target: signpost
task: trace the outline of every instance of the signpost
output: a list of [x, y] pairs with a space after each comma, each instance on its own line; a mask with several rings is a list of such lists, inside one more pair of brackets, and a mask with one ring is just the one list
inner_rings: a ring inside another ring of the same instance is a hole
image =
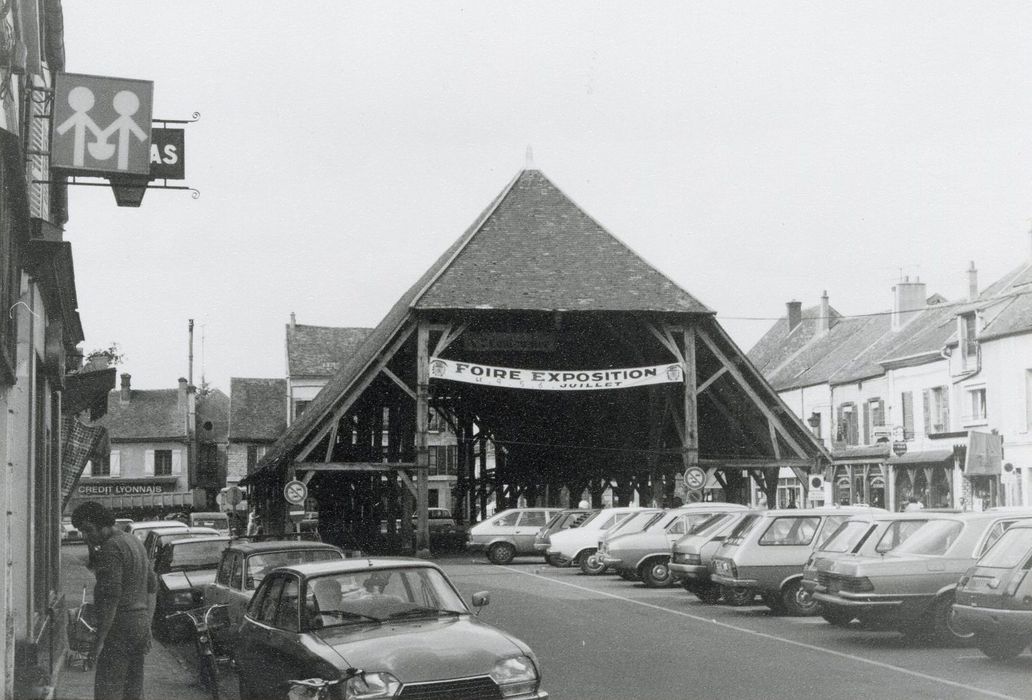
[[302, 481], [292, 480], [285, 484], [284, 489], [284, 496], [288, 503], [292, 505], [299, 506], [303, 505], [308, 495], [308, 488]]
[[683, 481], [689, 492], [700, 492], [704, 489], [706, 481], [706, 473], [702, 468], [693, 466], [686, 469], [683, 475]]

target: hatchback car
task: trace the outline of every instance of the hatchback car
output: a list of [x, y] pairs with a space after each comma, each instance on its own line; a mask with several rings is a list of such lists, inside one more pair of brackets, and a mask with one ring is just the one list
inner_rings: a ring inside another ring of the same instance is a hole
[[602, 543], [599, 556], [605, 564], [626, 577], [640, 578], [647, 587], [658, 588], [670, 587], [674, 582], [677, 575], [669, 567], [673, 544], [699, 523], [709, 520], [713, 515], [748, 510], [744, 505], [714, 502], [692, 504], [664, 512], [643, 528], [636, 531], [626, 531], [626, 526], [610, 532]]
[[131, 533], [139, 539], [141, 543], [145, 541], [148, 532], [155, 529], [185, 529], [189, 527], [183, 522], [176, 520], [159, 520], [155, 521], [139, 521], [129, 524], [127, 532]]
[[[724, 589], [719, 585], [712, 582], [710, 566], [714, 555], [734, 527], [752, 511], [746, 510], [712, 514], [705, 520], [698, 523], [685, 535], [676, 541], [672, 547], [671, 560], [669, 566], [672, 572], [679, 576], [686, 591], [692, 593], [705, 604], [716, 604], [723, 597]], [[747, 593], [749, 602], [754, 597], [751, 593]]]
[[205, 527], [189, 527], [185, 529], [176, 528], [170, 529], [157, 529], [148, 531], [143, 543], [149, 559], [153, 561], [158, 549], [163, 545], [175, 540], [225, 534], [214, 529]]
[[806, 509], [779, 509], [749, 514], [729, 534], [712, 560], [712, 581], [734, 590], [743, 589], [748, 592], [761, 595], [765, 604], [775, 612], [799, 616], [817, 615], [820, 609], [810, 596], [801, 590], [802, 569], [812, 551], [820, 546], [844, 520], [855, 514], [882, 510], [860, 505]]
[[[826, 591], [826, 573], [835, 559], [857, 555], [862, 556], [879, 555], [891, 551], [905, 541], [927, 523], [939, 519], [941, 511], [922, 510], [909, 512], [872, 513], [853, 516], [845, 521], [811, 556], [804, 567], [801, 583], [802, 590], [810, 594]], [[821, 614], [827, 622], [837, 626], [847, 626], [854, 618], [850, 611], [837, 611], [821, 606]]]
[[233, 540], [223, 551], [214, 580], [204, 588], [204, 604], [227, 604], [228, 628], [218, 631], [215, 636], [231, 653], [236, 643], [235, 631], [243, 618], [244, 610], [264, 577], [276, 567], [309, 562], [344, 559], [344, 553], [339, 548], [325, 543], [299, 540], [275, 540], [256, 541], [242, 540]]
[[958, 581], [967, 569], [1000, 538], [1009, 527], [1019, 522], [1032, 520], [1032, 508], [1024, 511], [942, 514], [942, 518], [928, 523], [897, 547], [881, 556], [858, 556], [833, 560], [826, 574], [820, 577], [827, 590], [814, 593], [814, 598], [834, 614], [850, 615], [866, 626], [897, 630], [908, 636], [929, 636], [946, 643], [970, 639], [972, 633], [960, 626], [954, 618], [952, 605]]
[[[576, 528], [568, 529], [552, 535], [547, 553], [555, 558], [561, 566], [574, 565], [580, 567], [583, 573], [593, 575], [602, 573], [605, 569], [605, 564], [594, 560], [599, 541], [603, 533], [633, 515], [642, 511], [641, 507], [614, 507], [603, 509]], [[657, 509], [651, 509], [654, 514]]]
[[[240, 640], [237, 657], [241, 698], [286, 698], [289, 679], [319, 677], [340, 682], [334, 697], [349, 698], [419, 697], [425, 700], [467, 698], [547, 699], [541, 688], [540, 664], [531, 649], [523, 642], [475, 617], [439, 566], [420, 559], [353, 559], [344, 561], [304, 564], [277, 569], [266, 577], [248, 607], [239, 630]], [[483, 591], [472, 596], [475, 608], [487, 604], [490, 594]]]
[[546, 562], [553, 566], [559, 566], [559, 562], [546, 555], [551, 535], [569, 528], [578, 526], [597, 511], [588, 509], [568, 509], [556, 514], [540, 529], [535, 537], [534, 547], [536, 551], [545, 557]]
[[516, 556], [535, 554], [534, 541], [539, 530], [547, 523], [550, 518], [562, 509], [556, 508], [517, 508], [504, 511], [470, 528], [467, 541], [467, 550], [473, 552], [486, 552], [489, 561], [496, 564], [509, 564]]
[[999, 539], [960, 580], [957, 586], [953, 608], [958, 626], [974, 633], [976, 647], [993, 659], [1009, 659], [1020, 655], [1032, 642], [1032, 577], [1028, 574], [1032, 567], [1032, 522], [1014, 524]]
[[201, 604], [204, 588], [213, 581], [223, 551], [229, 543], [228, 536], [215, 534], [206, 536], [190, 537], [165, 543], [155, 552], [154, 567], [158, 580], [158, 585], [154, 618], [155, 628], [160, 635], [171, 638], [180, 638], [189, 630], [181, 617], [179, 624], [165, 619], [171, 613], [195, 608]]

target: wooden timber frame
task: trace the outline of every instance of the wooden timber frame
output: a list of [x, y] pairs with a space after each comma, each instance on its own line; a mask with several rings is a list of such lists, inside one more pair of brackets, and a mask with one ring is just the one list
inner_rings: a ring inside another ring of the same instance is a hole
[[[321, 414], [273, 457], [280, 466], [249, 477], [263, 521], [273, 530], [287, 528], [281, 487], [292, 478], [307, 483], [320, 504], [320, 528], [326, 540], [354, 549], [391, 552], [428, 549], [429, 414], [436, 410], [457, 437], [458, 456], [452, 502], [456, 520], [468, 523], [485, 518], [490, 500], [498, 511], [518, 504], [560, 506], [564, 493], [574, 506], [586, 489], [597, 508], [607, 487], [618, 504], [628, 504], [636, 491], [642, 503], [670, 504], [681, 489], [680, 474], [696, 465], [715, 477], [729, 501], [748, 503], [748, 481], [752, 479], [774, 503], [780, 467], [792, 468], [806, 489], [808, 473], [821, 470], [830, 457], [759, 375], [710, 314], [649, 314], [637, 312], [463, 312], [410, 313], [345, 386], [308, 408]], [[676, 364], [683, 369], [684, 382], [628, 389], [553, 392], [492, 387], [430, 378], [431, 356], [503, 367], [535, 369], [591, 369]], [[461, 340], [514, 332], [548, 338], [553, 350], [487, 349]]]

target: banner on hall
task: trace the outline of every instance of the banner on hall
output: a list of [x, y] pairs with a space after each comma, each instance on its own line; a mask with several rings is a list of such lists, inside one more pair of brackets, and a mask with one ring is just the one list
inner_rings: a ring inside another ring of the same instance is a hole
[[681, 383], [685, 380], [681, 364], [674, 364], [616, 369], [567, 370], [519, 369], [478, 364], [431, 357], [429, 365], [430, 378], [441, 379], [505, 388], [558, 391], [622, 389], [667, 383]]

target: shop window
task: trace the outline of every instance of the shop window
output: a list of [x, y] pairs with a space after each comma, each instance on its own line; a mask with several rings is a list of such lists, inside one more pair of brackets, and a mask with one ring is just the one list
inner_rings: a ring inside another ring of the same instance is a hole
[[168, 449], [154, 450], [154, 476], [167, 476], [172, 475], [172, 451]]

